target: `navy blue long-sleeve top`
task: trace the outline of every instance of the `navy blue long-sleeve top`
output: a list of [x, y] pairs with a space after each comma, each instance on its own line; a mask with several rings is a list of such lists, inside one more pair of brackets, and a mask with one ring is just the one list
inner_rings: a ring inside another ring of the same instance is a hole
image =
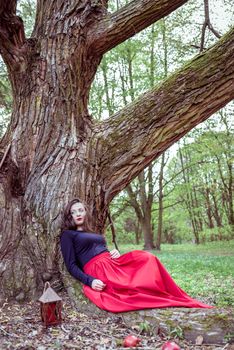
[[105, 239], [102, 235], [98, 234], [90, 233], [82, 231], [70, 230], [65, 230], [62, 234], [60, 239], [61, 249], [65, 264], [69, 272], [72, 276], [80, 281], [86, 285], [91, 286], [92, 282], [95, 278], [83, 272], [83, 268], [85, 264], [89, 261], [95, 256], [103, 252], [108, 251]]

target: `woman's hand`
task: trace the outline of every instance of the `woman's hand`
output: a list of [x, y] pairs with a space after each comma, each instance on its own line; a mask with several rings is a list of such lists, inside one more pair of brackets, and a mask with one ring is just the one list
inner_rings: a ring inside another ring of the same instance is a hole
[[118, 250], [117, 249], [113, 249], [115, 250], [110, 251], [111, 258], [115, 259], [120, 257], [120, 254]]
[[91, 288], [97, 291], [101, 291], [105, 288], [106, 284], [101, 281], [102, 280], [95, 279], [92, 281]]

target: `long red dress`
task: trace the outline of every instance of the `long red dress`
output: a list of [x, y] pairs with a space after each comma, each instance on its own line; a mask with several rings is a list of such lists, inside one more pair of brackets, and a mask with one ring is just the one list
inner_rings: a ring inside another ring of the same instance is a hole
[[105, 252], [92, 258], [84, 267], [84, 272], [94, 277], [103, 281], [106, 285], [105, 289], [101, 292], [97, 291], [86, 285], [83, 286], [84, 293], [90, 300], [100, 308], [114, 313], [135, 310], [151, 308], [181, 307], [196, 308], [213, 308], [188, 296], [182, 289], [178, 287], [157, 257], [150, 253], [145, 251], [136, 250], [122, 255], [116, 259], [111, 258], [110, 253]]

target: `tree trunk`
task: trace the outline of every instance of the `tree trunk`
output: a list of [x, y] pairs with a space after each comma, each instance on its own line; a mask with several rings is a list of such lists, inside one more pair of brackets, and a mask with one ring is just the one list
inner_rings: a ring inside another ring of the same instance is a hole
[[144, 215], [143, 219], [141, 223], [142, 231], [144, 239], [144, 250], [151, 250], [155, 249], [155, 246], [153, 240], [153, 233], [151, 221], [151, 212], [149, 209]]
[[219, 208], [217, 201], [216, 196], [214, 192], [212, 192], [213, 204], [213, 214], [218, 228], [219, 227], [223, 227], [221, 213], [220, 215]]
[[[90, 60], [86, 61], [87, 70], [82, 72], [87, 79], [77, 79], [79, 68], [76, 63], [66, 59], [66, 46], [71, 52], [73, 44], [57, 38], [53, 40], [49, 35], [41, 47], [49, 48], [47, 55], [47, 68], [39, 73], [46, 75], [46, 79], [39, 79], [34, 69], [26, 74], [16, 73], [13, 80], [13, 89], [15, 97], [11, 131], [4, 139], [5, 143], [11, 143], [11, 155], [4, 164], [2, 169], [1, 200], [1, 231], [5, 235], [1, 241], [1, 289], [13, 294], [17, 294], [22, 290], [26, 293], [30, 290], [36, 291], [36, 286], [40, 286], [48, 274], [55, 278], [59, 277], [58, 253], [56, 237], [59, 225], [59, 214], [63, 203], [74, 196], [78, 195], [92, 206], [93, 215], [96, 219], [96, 232], [102, 232], [105, 223], [107, 207], [104, 203], [104, 193], [97, 169], [97, 163], [102, 147], [92, 133], [91, 128], [92, 124], [87, 111], [87, 102], [89, 83], [93, 79], [94, 67], [89, 65]], [[57, 61], [56, 54], [63, 47], [63, 59]], [[40, 66], [40, 62], [36, 62], [35, 67]], [[52, 74], [55, 68], [58, 74]], [[69, 85], [69, 89], [64, 88]]]
[[181, 165], [182, 170], [182, 174], [183, 182], [186, 187], [185, 200], [185, 205], [187, 209], [191, 223], [192, 228], [196, 244], [199, 244], [199, 231], [198, 231], [196, 219], [194, 213], [193, 200], [191, 192], [191, 190], [189, 187], [188, 169], [185, 167], [184, 162], [184, 156], [182, 152], [181, 148], [179, 148], [179, 154]]
[[141, 229], [139, 220], [137, 220], [137, 224], [135, 225], [136, 227], [135, 233], [135, 237], [136, 245], [139, 245], [140, 244], [141, 236]]
[[[226, 147], [224, 148], [225, 158], [227, 166], [228, 171], [227, 172], [227, 186], [224, 187], [228, 189], [225, 192], [225, 196], [227, 200], [227, 204], [228, 208], [227, 213], [228, 222], [232, 227], [233, 230], [234, 228], [234, 218], [233, 197], [233, 154], [232, 149], [233, 141], [232, 124], [230, 119], [230, 124], [229, 126], [228, 120], [229, 120], [228, 116], [223, 113], [220, 112], [223, 124], [225, 125], [226, 131], [226, 136], [227, 134], [225, 145], [226, 143]], [[222, 174], [221, 175], [220, 173], [222, 182], [224, 181]], [[233, 109], [232, 108], [231, 113], [233, 113]]]
[[197, 217], [196, 215], [197, 223], [198, 231], [202, 231], [203, 229], [203, 222], [202, 215], [200, 207], [198, 198], [197, 197], [197, 189], [195, 188], [193, 188], [194, 204], [195, 209], [196, 207], [197, 213]]
[[210, 229], [214, 228], [214, 225], [212, 215], [212, 211], [210, 199], [210, 189], [209, 189], [207, 181], [206, 182], [206, 186], [204, 190], [204, 195], [207, 209], [206, 210], [207, 215], [208, 219], [208, 226]]
[[156, 243], [156, 249], [159, 250], [161, 249], [161, 239], [162, 235], [163, 219], [163, 176], [164, 176], [163, 172], [165, 164], [165, 153], [163, 153], [161, 160], [161, 166], [159, 178], [159, 204], [158, 221], [158, 225]]
[[228, 221], [230, 225], [234, 226], [234, 216], [233, 199], [233, 167], [231, 161], [230, 162], [228, 165], [229, 179], [228, 183], [229, 195], [228, 199], [230, 200], [228, 202], [229, 206], [229, 210]]
[[[152, 165], [149, 165], [148, 170], [148, 182], [146, 181], [145, 176], [145, 172], [144, 170], [139, 174], [137, 178], [139, 185], [139, 193], [140, 201], [137, 200], [138, 194], [133, 192], [129, 187], [128, 193], [134, 209], [141, 225], [144, 241], [144, 250], [151, 250], [155, 248], [153, 241], [152, 218], [151, 211], [152, 213], [153, 193], [152, 168]], [[127, 61], [129, 80], [131, 101], [133, 102], [135, 98], [134, 93], [134, 89], [132, 63], [133, 55], [130, 49], [128, 49], [127, 54]], [[124, 104], [127, 104], [125, 90], [124, 78], [122, 74], [120, 74], [122, 78], [122, 93]], [[148, 184], [148, 194], [146, 188], [146, 184]]]
[[[90, 86], [101, 58], [87, 53], [86, 43], [82, 39], [83, 31], [80, 26], [79, 41], [72, 36], [60, 34], [60, 26], [50, 25], [46, 31], [46, 36], [41, 35], [39, 22], [34, 34], [40, 41], [40, 46], [35, 45], [31, 47], [30, 64], [25, 64], [26, 57], [21, 57], [23, 64], [19, 67], [6, 56], [10, 72], [14, 101], [11, 125], [0, 146], [11, 144], [11, 149], [1, 169], [1, 236], [1, 271], [0, 289], [7, 295], [26, 295], [35, 297], [40, 292], [44, 281], [53, 277], [53, 281], [60, 279], [58, 241], [59, 214], [64, 203], [73, 197], [78, 196], [91, 205], [97, 231], [102, 233], [107, 213], [107, 207], [104, 200], [104, 193], [98, 170], [97, 162], [102, 151], [102, 146], [92, 130], [92, 122], [87, 109], [88, 97]], [[43, 10], [50, 10], [44, 5]]]
[[126, 190], [129, 196], [130, 202], [133, 207], [135, 211], [141, 227], [143, 235], [144, 241], [144, 249], [147, 250], [151, 250], [155, 248], [155, 246], [153, 240], [153, 233], [151, 219], [152, 221], [151, 214], [151, 209], [152, 204], [148, 200], [145, 190], [145, 184], [144, 173], [143, 171], [140, 175], [139, 173], [138, 179], [140, 187], [140, 202], [137, 201], [136, 195], [132, 189], [131, 185], [127, 186]]
[[[159, 178], [159, 204], [158, 221], [158, 225], [156, 243], [156, 249], [159, 250], [161, 249], [161, 241], [163, 225], [163, 196], [164, 198], [163, 189], [164, 168], [165, 164], [165, 151], [162, 155], [161, 160], [161, 164]], [[167, 77], [168, 73], [168, 50], [166, 36], [166, 28], [165, 21], [163, 18], [162, 23], [163, 44], [164, 54], [164, 74], [165, 78]]]

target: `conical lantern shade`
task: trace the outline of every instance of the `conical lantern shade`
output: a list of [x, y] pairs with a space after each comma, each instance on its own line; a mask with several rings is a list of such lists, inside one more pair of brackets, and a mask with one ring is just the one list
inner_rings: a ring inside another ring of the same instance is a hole
[[62, 322], [62, 316], [61, 312], [62, 306], [62, 300], [57, 294], [50, 286], [49, 282], [45, 283], [44, 291], [42, 295], [39, 300], [40, 301], [41, 309], [40, 307], [41, 313], [41, 317], [42, 321], [46, 327], [51, 325], [55, 325]]
[[[50, 286], [49, 282], [46, 282], [43, 294], [42, 295], [39, 300], [41, 302], [45, 303], [58, 301], [62, 300], [57, 294]], [[47, 289], [46, 288], [45, 290], [46, 286], [48, 286]]]

